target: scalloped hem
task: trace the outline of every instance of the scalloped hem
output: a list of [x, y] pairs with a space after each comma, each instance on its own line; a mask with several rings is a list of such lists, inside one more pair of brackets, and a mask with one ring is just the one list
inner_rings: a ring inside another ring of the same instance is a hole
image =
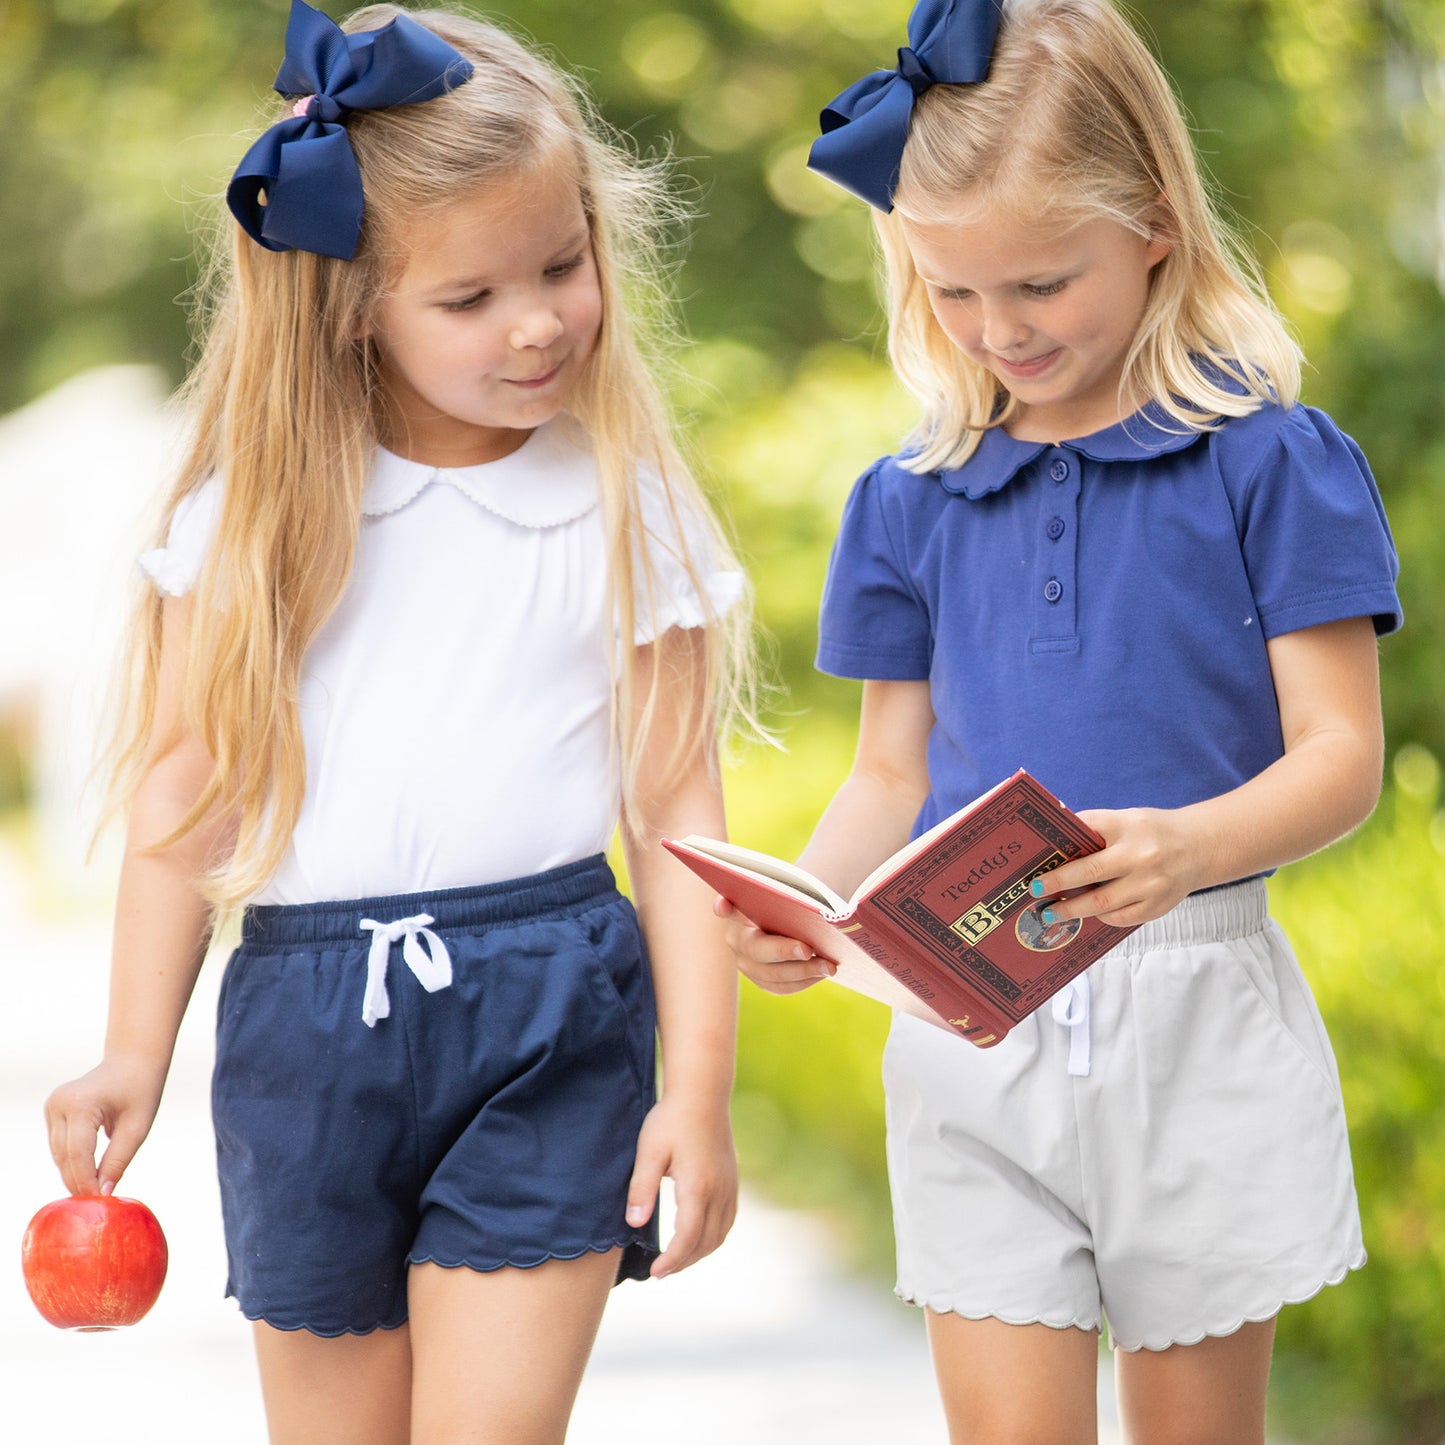
[[[1110, 1325], [1107, 1332], [1110, 1348], [1134, 1354], [1143, 1348], [1157, 1353], [1173, 1347], [1197, 1344], [1206, 1338], [1223, 1338], [1234, 1334], [1246, 1324], [1263, 1322], [1276, 1317], [1285, 1306], [1305, 1302], [1315, 1297], [1328, 1287], [1341, 1283], [1350, 1273], [1363, 1267], [1368, 1257], [1362, 1247], [1352, 1260], [1319, 1282], [1285, 1293], [1272, 1303], [1247, 1310], [1229, 1323], [1216, 1328], [1203, 1328], [1193, 1335], [1147, 1337], [1136, 1342], [1122, 1342]], [[904, 1303], [942, 1314], [955, 1314], [966, 1320], [994, 1319], [1006, 1324], [1020, 1326], [1040, 1324], [1059, 1330], [1072, 1328], [1098, 1333], [1103, 1332], [1104, 1322], [1076, 1317], [1068, 1319], [1047, 1318], [1041, 1315], [1012, 1314], [1001, 1310], [983, 1308], [975, 1310], [948, 1299], [937, 1298], [899, 1286], [894, 1289], [895, 1296]]]
[[930, 1310], [937, 1314], [953, 1314], [970, 1321], [993, 1319], [1005, 1324], [1016, 1326], [1042, 1325], [1055, 1330], [1076, 1329], [1097, 1334], [1102, 1331], [1102, 1320], [1097, 1318], [1090, 1320], [1077, 1317], [1066, 1319], [1052, 1319], [1037, 1315], [1015, 1315], [1000, 1310], [983, 1308], [975, 1310], [951, 1301], [935, 1298], [897, 1286], [894, 1291], [895, 1296], [905, 1304]]
[[[604, 1254], [614, 1249], [623, 1251], [615, 1284], [627, 1279], [642, 1281], [650, 1278], [648, 1266], [662, 1251], [635, 1237], [583, 1245], [572, 1252], [548, 1252], [526, 1260], [510, 1258], [486, 1263], [477, 1263], [464, 1258], [449, 1260], [430, 1255], [408, 1257], [407, 1264], [431, 1263], [446, 1269], [469, 1269], [479, 1273], [491, 1273], [503, 1268], [533, 1269], [551, 1260], [574, 1260], [589, 1254]], [[321, 1338], [337, 1338], [350, 1335], [361, 1336], [398, 1328], [407, 1323], [407, 1316], [366, 1326], [327, 1328], [305, 1323], [281, 1323], [262, 1312], [251, 1312], [238, 1302], [238, 1306], [248, 1322], [265, 1324], [270, 1328], [289, 1333], [304, 1331]], [[236, 1298], [229, 1290], [228, 1297]]]
[[1126, 1343], [1119, 1340], [1110, 1329], [1110, 1347], [1131, 1354], [1143, 1349], [1156, 1353], [1173, 1347], [1194, 1345], [1207, 1338], [1227, 1338], [1248, 1324], [1260, 1323], [1273, 1319], [1288, 1305], [1303, 1303], [1318, 1296], [1326, 1288], [1341, 1283], [1350, 1273], [1363, 1267], [1367, 1260], [1367, 1253], [1362, 1247], [1351, 1261], [1318, 1282], [1283, 1294], [1269, 1304], [1246, 1310], [1231, 1322], [1218, 1328], [1205, 1328], [1190, 1336], [1146, 1338], [1135, 1343]]
[[303, 1331], [321, 1338], [338, 1338], [346, 1336], [366, 1336], [381, 1331], [387, 1331], [399, 1328], [407, 1323], [406, 1315], [392, 1323], [380, 1323], [364, 1327], [342, 1327], [334, 1329], [325, 1329], [305, 1324], [283, 1324], [269, 1318], [263, 1313], [253, 1313], [241, 1307], [242, 1316], [252, 1323], [262, 1323], [273, 1329], [287, 1333], [295, 1333]]
[[[596, 1243], [585, 1244], [570, 1252], [558, 1250], [544, 1252], [529, 1258], [510, 1257], [486, 1263], [480, 1263], [467, 1258], [445, 1259], [432, 1254], [407, 1256], [408, 1265], [431, 1263], [446, 1269], [466, 1268], [481, 1273], [491, 1273], [502, 1268], [532, 1269], [551, 1260], [571, 1260], [580, 1258], [589, 1253], [602, 1254], [618, 1248], [624, 1250], [623, 1264], [629, 1252], [642, 1255], [650, 1261], [662, 1252], [634, 1235]], [[628, 1277], [647, 1278], [645, 1271], [642, 1275], [624, 1274], [619, 1270], [619, 1279]]]

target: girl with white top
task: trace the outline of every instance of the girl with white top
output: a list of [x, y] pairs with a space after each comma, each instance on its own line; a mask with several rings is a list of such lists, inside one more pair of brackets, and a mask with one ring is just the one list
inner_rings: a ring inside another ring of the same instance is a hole
[[[1023, 765], [1079, 811], [1107, 843], [1101, 852], [1032, 880], [1050, 923], [1094, 917], [1143, 927], [992, 1049], [898, 1015], [883, 1059], [900, 1296], [923, 1307], [953, 1441], [1085, 1442], [1096, 1438], [1097, 1337], [1107, 1321], [1128, 1440], [1239, 1445], [1262, 1441], [1275, 1316], [1365, 1261], [1335, 1060], [1303, 976], [1266, 905], [1264, 875], [1346, 833], [1371, 812], [1380, 787], [1382, 748], [1376, 638], [1400, 625], [1395, 555], [1377, 490], [1358, 449], [1325, 415], [1299, 402], [1300, 358], [1260, 285], [1223, 239], [1167, 79], [1108, 0], [922, 0], [895, 70], [868, 75], [826, 107], [811, 166], [872, 204], [887, 266], [891, 356], [923, 408], [923, 423], [901, 452], [868, 468], [848, 501], [823, 594], [819, 667], [864, 681], [857, 759], [802, 859], [845, 896], [895, 849]], [[777, 993], [805, 988], [830, 968], [795, 943], [733, 921], [743, 971]]]
[[[178, 1029], [218, 911], [243, 905], [242, 941], [221, 984], [213, 1105], [229, 1266], [228, 1291], [252, 1321], [274, 1442], [560, 1441], [610, 1285], [682, 1269], [719, 1245], [736, 1208], [729, 1116], [736, 977], [709, 900], [654, 844], [659, 835], [723, 827], [714, 736], [745, 690], [743, 581], [676, 449], [623, 292], [650, 286], [661, 179], [606, 139], [568, 80], [495, 27], [460, 15], [370, 6], [341, 27], [294, 0], [277, 88], [285, 108], [242, 160], [227, 194], [236, 221], [190, 393], [196, 434], [170, 499], [137, 626], [135, 702], [118, 744], [117, 795], [128, 807], [104, 1061], [47, 1102], [52, 1152], [72, 1193], [112, 1191], [152, 1126]], [[636, 913], [601, 857], [620, 818]], [[676, 1232], [660, 1251], [655, 1207], [664, 1174], [676, 1183]], [[662, 1039], [663, 1089], [654, 1095], [654, 1033]]]

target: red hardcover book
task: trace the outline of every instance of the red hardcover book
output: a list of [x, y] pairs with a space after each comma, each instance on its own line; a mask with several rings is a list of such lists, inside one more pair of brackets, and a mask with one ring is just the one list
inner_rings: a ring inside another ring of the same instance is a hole
[[1132, 931], [1088, 919], [1045, 925], [1039, 915], [1051, 898], [1034, 899], [1030, 881], [1071, 859], [1100, 850], [1104, 840], [1023, 769], [887, 859], [847, 900], [795, 865], [730, 843], [692, 836], [662, 844], [765, 932], [801, 940], [837, 965], [835, 982], [962, 1036], [980, 1047], [990, 1046]]

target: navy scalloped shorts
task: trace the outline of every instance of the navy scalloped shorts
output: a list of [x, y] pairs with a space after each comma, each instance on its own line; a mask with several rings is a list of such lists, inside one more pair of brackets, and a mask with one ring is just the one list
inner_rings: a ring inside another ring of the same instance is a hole
[[227, 1290], [248, 1318], [326, 1336], [395, 1327], [406, 1321], [406, 1269], [419, 1261], [486, 1271], [620, 1248], [618, 1278], [645, 1278], [658, 1249], [656, 1216], [642, 1229], [624, 1223], [625, 1200], [643, 1120], [654, 1099], [655, 1002], [640, 929], [601, 856], [507, 884], [346, 902], [249, 908], [221, 986], [212, 1100], [229, 1271]]

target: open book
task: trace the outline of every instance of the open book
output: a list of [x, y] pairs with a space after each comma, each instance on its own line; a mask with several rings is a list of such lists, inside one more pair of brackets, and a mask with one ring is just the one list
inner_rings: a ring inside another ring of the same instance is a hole
[[1051, 897], [1032, 898], [1030, 881], [1069, 860], [1100, 850], [1104, 841], [1023, 769], [890, 856], [847, 900], [795, 865], [734, 844], [693, 836], [662, 844], [767, 933], [799, 939], [837, 965], [835, 982], [985, 1046], [997, 1043], [1011, 1028], [1131, 932], [1089, 918], [1046, 925], [1040, 916]]

